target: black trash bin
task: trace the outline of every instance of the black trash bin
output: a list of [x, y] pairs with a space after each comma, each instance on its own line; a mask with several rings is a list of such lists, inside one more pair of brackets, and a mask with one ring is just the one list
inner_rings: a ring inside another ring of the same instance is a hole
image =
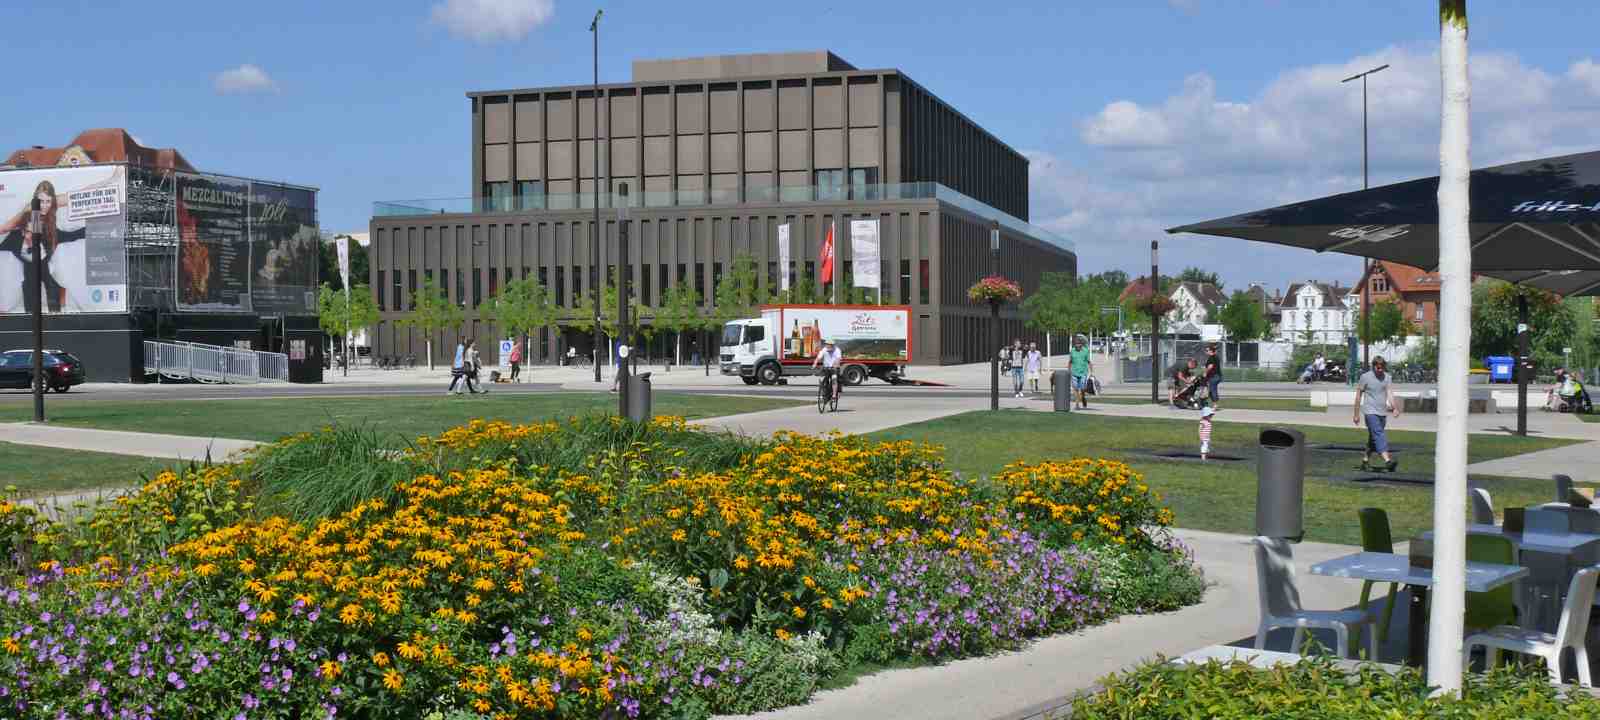
[[645, 372], [628, 376], [628, 419], [633, 421], [642, 422], [650, 420], [652, 416], [652, 410], [650, 372]]
[[1304, 434], [1294, 429], [1281, 427], [1262, 428], [1259, 438], [1258, 486], [1255, 527], [1258, 535], [1299, 541], [1303, 536], [1303, 500], [1307, 453]]
[[1052, 372], [1052, 387], [1054, 406], [1054, 412], [1071, 412], [1073, 400], [1072, 378], [1070, 370], [1057, 370]]

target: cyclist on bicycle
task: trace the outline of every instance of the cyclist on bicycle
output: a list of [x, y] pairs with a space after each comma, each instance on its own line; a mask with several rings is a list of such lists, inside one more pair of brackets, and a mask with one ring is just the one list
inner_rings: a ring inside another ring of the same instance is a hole
[[822, 376], [822, 382], [832, 381], [834, 398], [842, 397], [842, 383], [838, 381], [837, 375], [842, 359], [842, 353], [836, 346], [835, 342], [831, 338], [824, 340], [823, 348], [814, 360], [812, 366], [814, 370], [820, 365], [823, 369]]

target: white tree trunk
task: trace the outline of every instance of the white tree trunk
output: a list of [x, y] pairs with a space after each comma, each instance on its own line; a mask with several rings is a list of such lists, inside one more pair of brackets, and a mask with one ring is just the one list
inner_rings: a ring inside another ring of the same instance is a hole
[[425, 340], [428, 358], [428, 367], [431, 372], [434, 368], [434, 361], [432, 352], [431, 335]]
[[1438, 424], [1435, 449], [1434, 564], [1428, 651], [1428, 683], [1443, 693], [1458, 693], [1462, 683], [1462, 652], [1464, 623], [1468, 372], [1469, 368], [1471, 256], [1469, 230], [1469, 99], [1467, 27], [1463, 0], [1441, 0], [1441, 39], [1442, 113], [1440, 152], [1441, 171], [1438, 192], [1439, 218], [1439, 267], [1441, 282]]

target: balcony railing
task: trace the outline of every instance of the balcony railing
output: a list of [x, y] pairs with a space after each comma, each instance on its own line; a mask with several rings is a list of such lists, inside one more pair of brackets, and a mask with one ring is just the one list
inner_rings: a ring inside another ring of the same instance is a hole
[[[1074, 244], [1064, 237], [1015, 217], [941, 184], [929, 182], [835, 186], [777, 186], [748, 188], [743, 199], [737, 189], [630, 192], [626, 205], [638, 208], [724, 206], [773, 203], [881, 201], [934, 199], [948, 203], [985, 219], [997, 221], [1006, 228], [1050, 243], [1066, 250], [1074, 250]], [[548, 210], [593, 209], [596, 198], [592, 192], [514, 197], [464, 197], [373, 202], [373, 217], [399, 217], [442, 214], [508, 213]], [[622, 205], [622, 195], [602, 193], [599, 198], [601, 208], [616, 208]]]

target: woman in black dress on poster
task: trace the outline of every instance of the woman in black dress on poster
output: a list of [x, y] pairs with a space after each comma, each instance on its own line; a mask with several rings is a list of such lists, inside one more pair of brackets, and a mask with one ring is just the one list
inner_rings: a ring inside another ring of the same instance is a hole
[[[60, 230], [56, 217], [60, 201], [52, 182], [41, 181], [30, 198], [30, 203], [0, 226], [3, 237], [0, 241], [0, 253], [9, 253], [22, 267], [21, 285], [19, 289], [23, 310], [31, 314], [39, 301], [29, 290], [34, 286], [33, 243], [37, 238], [29, 228], [31, 216], [31, 198], [38, 198], [40, 202], [42, 237], [38, 238], [42, 242], [44, 273], [43, 282], [47, 311], [60, 312], [68, 293], [51, 271], [51, 263], [60, 247], [65, 243], [81, 241], [85, 237], [86, 226], [80, 226], [72, 230]], [[14, 311], [14, 308], [0, 307], [0, 311]]]

